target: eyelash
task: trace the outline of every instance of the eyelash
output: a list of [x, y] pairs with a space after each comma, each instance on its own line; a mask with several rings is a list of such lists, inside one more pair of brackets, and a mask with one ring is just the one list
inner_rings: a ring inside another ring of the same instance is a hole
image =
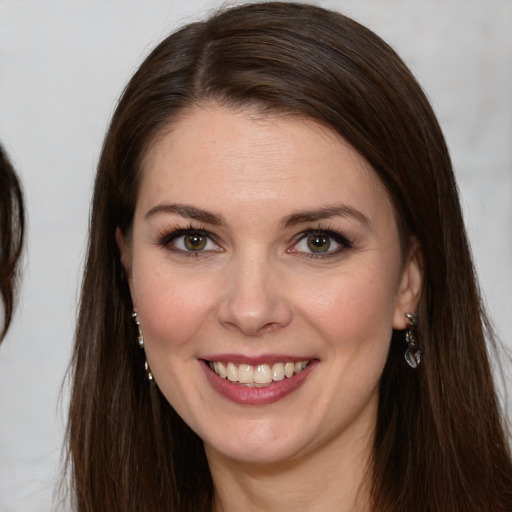
[[216, 237], [210, 232], [201, 227], [198, 228], [191, 225], [185, 228], [179, 226], [175, 226], [162, 232], [158, 238], [158, 245], [169, 250], [177, 252], [188, 257], [199, 257], [203, 253], [208, 251], [189, 251], [175, 247], [170, 247], [171, 243], [179, 238], [187, 236], [198, 235], [207, 239], [207, 243], [210, 241], [216, 244]]
[[333, 241], [337, 244], [340, 244], [338, 248], [324, 252], [317, 253], [311, 252], [301, 252], [297, 251], [296, 254], [302, 257], [313, 259], [324, 259], [337, 256], [344, 251], [353, 247], [353, 242], [337, 231], [327, 227], [325, 228], [320, 227], [313, 229], [309, 229], [299, 234], [291, 249], [287, 252], [294, 252], [292, 249], [298, 245], [302, 241], [306, 240], [312, 236], [318, 236], [325, 237]]
[[[353, 248], [353, 243], [342, 234], [330, 228], [317, 227], [317, 228], [305, 230], [296, 236], [291, 247], [286, 252], [296, 254], [301, 257], [315, 259], [324, 259], [338, 255], [348, 249]], [[209, 252], [209, 250], [189, 251], [175, 247], [169, 247], [172, 242], [182, 237], [194, 235], [198, 235], [204, 237], [209, 241], [217, 245], [217, 240], [215, 235], [201, 227], [198, 228], [190, 225], [187, 227], [175, 226], [162, 232], [158, 238], [158, 245], [169, 250], [175, 251], [185, 256], [192, 257], [198, 257], [205, 253]], [[306, 240], [312, 236], [323, 236], [339, 245], [336, 249], [325, 252], [314, 253], [314, 252], [297, 251], [293, 249], [302, 241]]]

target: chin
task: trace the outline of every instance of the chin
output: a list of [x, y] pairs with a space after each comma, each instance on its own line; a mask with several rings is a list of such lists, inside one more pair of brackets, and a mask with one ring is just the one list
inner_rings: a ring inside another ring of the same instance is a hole
[[[284, 464], [309, 452], [312, 448], [312, 444], [302, 437], [299, 432], [289, 433], [289, 426], [273, 427], [269, 425], [258, 425], [235, 432], [229, 431], [229, 438], [215, 439], [210, 436], [204, 441], [207, 457], [219, 457], [230, 460], [238, 464], [257, 465], [273, 465]], [[283, 436], [283, 432], [287, 432], [287, 436]]]

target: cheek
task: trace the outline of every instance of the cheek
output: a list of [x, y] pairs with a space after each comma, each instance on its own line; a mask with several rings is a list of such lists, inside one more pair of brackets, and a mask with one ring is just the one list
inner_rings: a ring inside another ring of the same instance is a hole
[[343, 352], [378, 345], [382, 347], [387, 347], [391, 337], [394, 308], [396, 297], [396, 288], [394, 280], [388, 278], [385, 273], [377, 272], [365, 272], [359, 272], [332, 277], [322, 285], [311, 283], [308, 287], [308, 293], [299, 293], [302, 298], [298, 304], [303, 315], [307, 316], [310, 322], [315, 324], [336, 351]]
[[132, 297], [140, 317], [144, 335], [150, 346], [159, 345], [168, 347], [184, 345], [202, 327], [209, 317], [209, 312], [212, 308], [214, 289], [208, 280], [201, 280], [189, 279], [182, 273], [161, 272], [154, 266], [140, 265], [140, 272], [135, 266], [132, 282]]

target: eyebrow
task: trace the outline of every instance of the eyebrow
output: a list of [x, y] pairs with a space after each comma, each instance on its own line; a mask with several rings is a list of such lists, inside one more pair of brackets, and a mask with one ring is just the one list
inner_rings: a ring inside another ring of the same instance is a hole
[[299, 224], [327, 219], [335, 217], [354, 218], [366, 226], [371, 227], [372, 223], [368, 217], [358, 210], [352, 207], [345, 205], [340, 205], [338, 206], [330, 206], [310, 211], [300, 211], [287, 217], [281, 222], [280, 227], [285, 228]]
[[[352, 207], [345, 205], [330, 206], [314, 210], [309, 210], [299, 211], [288, 216], [279, 225], [279, 229], [287, 228], [299, 224], [327, 219], [335, 217], [345, 217], [354, 218], [366, 226], [371, 227], [372, 223], [363, 213]], [[223, 216], [190, 205], [171, 203], [162, 203], [150, 209], [143, 217], [147, 219], [159, 214], [176, 214], [182, 217], [194, 219], [206, 223], [217, 226], [226, 226], [227, 224]]]
[[150, 209], [144, 216], [145, 220], [159, 214], [176, 214], [182, 217], [194, 219], [206, 223], [217, 226], [226, 225], [225, 219], [221, 216], [193, 206], [181, 204], [162, 203]]

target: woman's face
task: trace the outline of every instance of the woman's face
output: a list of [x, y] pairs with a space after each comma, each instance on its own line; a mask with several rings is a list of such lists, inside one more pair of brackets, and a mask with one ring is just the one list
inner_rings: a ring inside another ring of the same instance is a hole
[[176, 121], [150, 152], [146, 160], [130, 238], [117, 233], [133, 301], [143, 331], [148, 362], [158, 387], [182, 418], [203, 439], [209, 459], [218, 456], [246, 462], [272, 463], [321, 452], [335, 456], [341, 450], [356, 450], [370, 442], [376, 418], [379, 382], [386, 360], [393, 328], [406, 328], [405, 311], [413, 311], [421, 282], [415, 258], [403, 261], [393, 209], [385, 189], [367, 162], [336, 134], [314, 122], [302, 119], [264, 116], [250, 110], [235, 111], [213, 106], [195, 109]]

